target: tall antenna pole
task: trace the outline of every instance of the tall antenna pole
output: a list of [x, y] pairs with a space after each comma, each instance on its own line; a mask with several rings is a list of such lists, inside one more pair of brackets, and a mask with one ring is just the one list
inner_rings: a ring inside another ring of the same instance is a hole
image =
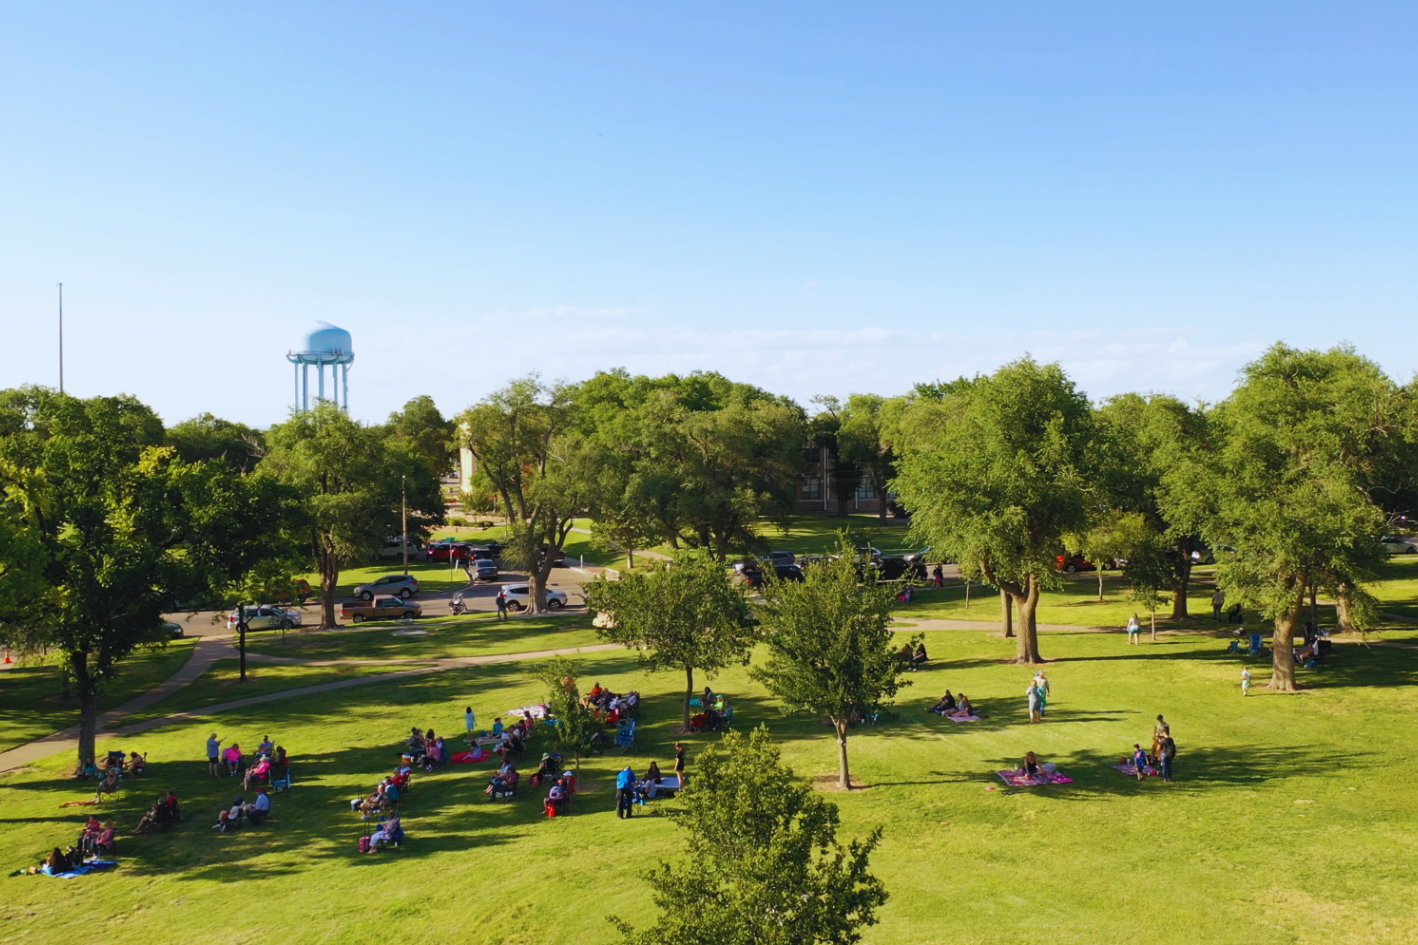
[[59, 293], [59, 388], [61, 395], [64, 391], [63, 366], [63, 334], [62, 301], [62, 283], [58, 283]]

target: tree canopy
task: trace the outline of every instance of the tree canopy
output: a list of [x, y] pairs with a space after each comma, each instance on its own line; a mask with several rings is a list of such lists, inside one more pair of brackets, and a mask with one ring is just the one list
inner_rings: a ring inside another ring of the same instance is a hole
[[1093, 505], [1094, 425], [1091, 404], [1056, 364], [1040, 365], [1026, 357], [968, 384], [955, 385], [940, 399], [918, 398], [897, 423], [900, 455], [895, 488], [905, 505], [914, 512], [912, 532], [925, 542], [959, 561], [965, 574], [977, 573], [1015, 599], [1019, 614], [1017, 661], [1028, 664], [1040, 661], [1035, 613], [1041, 589], [1057, 581], [1057, 555], [1062, 552], [1063, 536], [1086, 528]]
[[765, 588], [764, 602], [758, 609], [762, 631], [770, 652], [767, 661], [750, 672], [781, 700], [786, 710], [828, 718], [833, 724], [839, 748], [839, 786], [851, 789], [847, 744], [849, 727], [888, 705], [901, 686], [910, 684], [899, 678], [909, 665], [894, 648], [889, 622], [894, 589], [868, 581], [864, 587], [860, 584], [851, 543], [842, 536], [836, 556], [806, 569], [803, 582], [770, 580]]
[[748, 623], [748, 606], [742, 587], [732, 581], [725, 569], [705, 553], [683, 552], [672, 562], [658, 562], [623, 574], [619, 580], [607, 580], [604, 575], [586, 587], [587, 608], [598, 615], [598, 633], [602, 638], [636, 649], [653, 667], [683, 670], [686, 680], [683, 727], [688, 731], [696, 668], [710, 678], [720, 669], [745, 659], [757, 636]]
[[652, 926], [638, 931], [619, 918], [612, 918], [626, 943], [638, 945], [850, 945], [861, 940], [863, 930], [877, 923], [877, 912], [888, 900], [884, 884], [869, 871], [869, 858], [882, 837], [879, 826], [866, 837], [843, 845], [837, 838], [839, 816], [835, 805], [818, 795], [785, 767], [765, 728], [746, 736], [733, 732], [698, 756], [695, 777], [683, 793], [684, 809], [674, 820], [686, 836], [685, 858], [678, 864], [663, 863], [646, 874], [660, 915]]

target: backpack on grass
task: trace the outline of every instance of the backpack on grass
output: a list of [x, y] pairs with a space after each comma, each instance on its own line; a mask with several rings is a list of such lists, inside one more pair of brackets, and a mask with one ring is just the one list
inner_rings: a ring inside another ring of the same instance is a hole
[[367, 853], [371, 850], [372, 841], [370, 835], [359, 837], [358, 846], [358, 851], [361, 853]]

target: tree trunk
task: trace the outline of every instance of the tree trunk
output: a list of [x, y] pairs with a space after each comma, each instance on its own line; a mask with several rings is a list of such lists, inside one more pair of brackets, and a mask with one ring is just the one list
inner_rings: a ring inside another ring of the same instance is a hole
[[1312, 583], [1309, 588], [1309, 598], [1310, 620], [1312, 627], [1317, 634], [1318, 631], [1317, 602], [1317, 587]]
[[1156, 642], [1156, 608], [1154, 607], [1150, 609], [1151, 631], [1151, 641]]
[[1001, 607], [1002, 635], [1006, 638], [1012, 638], [1014, 635], [1013, 625], [1012, 600], [1009, 593], [1001, 588], [1000, 593]]
[[1356, 628], [1353, 622], [1350, 587], [1349, 583], [1345, 582], [1339, 585], [1336, 594], [1336, 604], [1337, 632], [1345, 633], [1356, 632]]
[[686, 676], [686, 691], [683, 703], [683, 713], [684, 711], [682, 732], [687, 734], [690, 730], [690, 702], [693, 697], [694, 685], [694, 671], [692, 666], [685, 666]]
[[1176, 546], [1177, 560], [1172, 569], [1171, 586], [1173, 597], [1172, 620], [1180, 620], [1189, 618], [1187, 595], [1189, 589], [1190, 575], [1192, 563], [1191, 556], [1193, 549], [1193, 544], [1190, 536], [1179, 538]]
[[1030, 575], [1026, 578], [1024, 595], [1015, 597], [1019, 612], [1019, 632], [1017, 638], [1017, 650], [1016, 663], [1030, 665], [1043, 662], [1038, 646], [1036, 613], [1040, 591], [1036, 575]]
[[634, 570], [633, 549], [627, 548], [627, 570]]
[[76, 775], [82, 772], [85, 765], [93, 763], [95, 756], [96, 725], [98, 713], [98, 687], [88, 670], [88, 653], [76, 652], [69, 657], [76, 689], [80, 700], [81, 716], [78, 742]]
[[320, 568], [322, 586], [321, 591], [321, 630], [338, 626], [336, 607], [336, 593], [340, 571], [339, 566], [333, 555], [321, 555]]
[[846, 791], [851, 791], [851, 782], [848, 761], [847, 738], [849, 719], [832, 719], [836, 731], [839, 754], [839, 787]]
[[1285, 692], [1297, 691], [1293, 653], [1293, 643], [1294, 629], [1303, 607], [1304, 600], [1303, 592], [1296, 596], [1294, 601], [1285, 612], [1277, 615], [1272, 643], [1273, 657], [1273, 673], [1269, 687], [1272, 691]]
[[546, 585], [552, 566], [553, 556], [558, 550], [549, 546], [549, 551], [544, 557], [541, 563], [531, 570], [530, 577], [532, 585], [530, 599], [533, 614], [543, 614], [547, 612], [546, 601]]
[[1103, 603], [1105, 599], [1104, 594], [1104, 567], [1101, 561], [1096, 566], [1096, 570], [1098, 581], [1098, 602]]

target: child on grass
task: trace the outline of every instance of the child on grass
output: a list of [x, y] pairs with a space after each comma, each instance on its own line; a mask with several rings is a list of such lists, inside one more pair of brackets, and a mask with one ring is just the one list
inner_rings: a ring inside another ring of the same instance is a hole
[[1248, 690], [1250, 686], [1251, 674], [1248, 668], [1243, 668], [1241, 683], [1242, 693], [1243, 697], [1248, 695]]

